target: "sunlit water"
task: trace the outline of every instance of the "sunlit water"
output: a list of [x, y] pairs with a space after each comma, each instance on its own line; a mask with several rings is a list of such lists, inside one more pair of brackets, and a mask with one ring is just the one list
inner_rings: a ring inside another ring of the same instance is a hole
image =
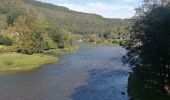
[[128, 78], [128, 74], [129, 68], [121, 63], [121, 57], [127, 52], [119, 46], [89, 46], [89, 47], [81, 49], [77, 52], [60, 58], [60, 62], [53, 64], [46, 65], [40, 68], [30, 71], [24, 72], [20, 72], [0, 73], [0, 100], [128, 100], [127, 88]]

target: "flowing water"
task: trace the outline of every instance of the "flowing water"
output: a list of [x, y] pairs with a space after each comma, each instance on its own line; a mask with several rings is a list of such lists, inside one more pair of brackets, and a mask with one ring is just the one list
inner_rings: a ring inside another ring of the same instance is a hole
[[127, 52], [119, 46], [88, 46], [90, 47], [80, 49], [78, 52], [61, 57], [59, 62], [54, 64], [45, 65], [41, 68], [30, 71], [22, 72], [16, 72], [0, 73], [0, 100], [128, 100], [127, 86], [128, 80], [128, 75], [129, 67], [121, 64], [121, 57]]

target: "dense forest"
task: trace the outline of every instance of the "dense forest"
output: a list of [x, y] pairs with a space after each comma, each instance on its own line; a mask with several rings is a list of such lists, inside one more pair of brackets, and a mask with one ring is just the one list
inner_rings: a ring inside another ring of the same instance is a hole
[[84, 34], [89, 33], [96, 33], [111, 32], [117, 30], [115, 29], [119, 30], [122, 28], [127, 27], [129, 20], [127, 19], [124, 20], [120, 19], [111, 19], [103, 18], [102, 16], [91, 14], [84, 13], [72, 11], [67, 8], [62, 7], [50, 4], [44, 3], [38, 2], [40, 1], [28, 0], [12, 0], [14, 1], [8, 0], [2, 0], [0, 1], [1, 3], [1, 14], [6, 15], [10, 15], [14, 17], [16, 17], [20, 15], [34, 15], [40, 17], [38, 18], [43, 18], [51, 24], [55, 26], [56, 27], [61, 27], [65, 28], [74, 33]]

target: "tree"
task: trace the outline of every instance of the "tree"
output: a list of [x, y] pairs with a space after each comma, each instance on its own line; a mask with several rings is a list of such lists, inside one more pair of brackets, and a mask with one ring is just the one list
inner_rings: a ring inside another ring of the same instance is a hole
[[57, 43], [56, 45], [55, 41], [52, 40], [49, 36], [48, 32], [46, 31], [43, 35], [43, 40], [44, 44], [43, 42], [44, 46], [44, 47], [46, 50], [53, 49], [57, 48]]
[[13, 40], [13, 44], [14, 50], [15, 51], [22, 53], [32, 54], [34, 51], [33, 52], [34, 47], [33, 36], [31, 33], [31, 29], [30, 29], [27, 24], [28, 20], [28, 17], [24, 16], [19, 16], [21, 17], [18, 17], [14, 23], [15, 24], [7, 29], [11, 31], [9, 32], [15, 35], [12, 36]]
[[[50, 39], [49, 41], [48, 35], [43, 35], [46, 34], [46, 30], [48, 26], [47, 26], [46, 22], [36, 16], [21, 16], [15, 21], [13, 27], [12, 25], [11, 29], [14, 34], [17, 33], [18, 33], [17, 35], [13, 37], [14, 41], [15, 41], [14, 45], [15, 49], [15, 51], [28, 54], [39, 53], [43, 52], [43, 50], [48, 49], [49, 49], [49, 45]], [[51, 47], [51, 44], [50, 45]]]
[[7, 14], [7, 18], [6, 22], [8, 26], [14, 25], [13, 24], [19, 15], [19, 12], [15, 11], [11, 10], [13, 11], [11, 11]]
[[127, 55], [123, 57], [123, 61], [126, 63], [130, 63], [131, 66], [133, 66], [133, 77], [139, 81], [140, 81], [141, 86], [139, 87], [138, 88], [145, 93], [154, 94], [154, 93], [161, 94], [165, 94], [169, 91], [170, 85], [170, 28], [169, 30], [170, 24], [170, 6], [168, 2], [164, 2], [161, 0], [145, 0], [144, 5], [137, 10], [136, 22], [135, 22], [131, 31], [131, 35], [130, 39], [124, 46], [128, 51]]
[[0, 34], [0, 45], [3, 45], [12, 46], [12, 39], [11, 38]]
[[50, 29], [50, 35], [53, 40], [54, 41], [55, 41], [59, 49], [60, 48], [64, 48], [72, 44], [72, 39], [71, 35], [72, 33], [65, 29], [61, 28], [56, 28], [58, 29]]

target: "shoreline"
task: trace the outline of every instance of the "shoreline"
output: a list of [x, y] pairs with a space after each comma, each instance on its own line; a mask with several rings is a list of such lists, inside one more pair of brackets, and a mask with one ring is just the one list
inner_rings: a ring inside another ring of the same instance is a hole
[[0, 57], [0, 73], [3, 72], [10, 72], [25, 71], [33, 70], [34, 69], [39, 68], [44, 65], [58, 62], [60, 60], [56, 57], [50, 56], [51, 55], [39, 54], [29, 55], [14, 53], [4, 53], [6, 54], [2, 54]]
[[4, 69], [0, 69], [0, 73], [3, 72], [17, 72], [30, 71], [44, 66], [49, 64], [56, 63], [60, 60], [58, 60], [55, 62], [46, 63], [44, 64], [30, 67], [18, 68], [14, 68]]
[[[58, 51], [58, 50], [60, 51], [58, 52], [53, 54], [53, 55], [43, 54], [35, 54], [31, 55], [23, 54], [12, 52], [8, 53], [4, 53], [1, 55], [0, 56], [0, 60], [2, 59], [2, 56], [7, 56], [5, 57], [9, 58], [12, 56], [10, 55], [15, 56], [20, 58], [20, 55], [22, 59], [22, 56], [28, 57], [30, 56], [34, 56], [36, 55], [42, 57], [38, 59], [30, 58], [32, 59], [28, 59], [33, 61], [36, 60], [40, 60], [44, 58], [46, 58], [43, 62], [35, 63], [30, 65], [30, 63], [25, 64], [25, 66], [19, 66], [9, 67], [10, 65], [8, 66], [9, 65], [2, 67], [2, 61], [0, 61], [0, 69], [0, 73], [7, 72], [17, 72], [30, 71], [44, 66], [45, 65], [49, 64], [56, 63], [59, 61], [59, 58], [54, 55], [58, 55], [59, 55], [63, 56], [68, 54], [73, 53], [79, 50], [81, 47], [76, 46], [71, 48], [70, 48], [66, 50], [62, 49], [59, 50], [59, 49], [55, 49]], [[94, 46], [103, 46], [107, 44], [96, 44], [98, 45], [91, 44]], [[113, 44], [111, 45], [108, 46], [116, 45], [120, 45], [118, 44]], [[12, 64], [13, 66], [13, 61], [12, 62], [11, 66]], [[27, 62], [31, 62], [32, 61], [27, 61]], [[11, 61], [11, 59], [8, 60]], [[19, 62], [14, 62], [17, 63]], [[13, 57], [12, 61], [13, 59], [14, 59]]]
[[54, 55], [59, 55], [63, 56], [68, 54], [73, 53], [79, 50], [80, 48], [77, 46], [73, 46], [75, 47], [71, 47], [63, 49], [55, 49], [52, 51], [52, 55], [44, 54], [46, 53], [42, 54], [44, 53], [30, 55], [13, 52], [1, 53], [0, 58], [0, 73], [7, 72], [17, 72], [30, 71], [41, 67], [48, 64], [57, 63], [59, 60], [59, 58]]

